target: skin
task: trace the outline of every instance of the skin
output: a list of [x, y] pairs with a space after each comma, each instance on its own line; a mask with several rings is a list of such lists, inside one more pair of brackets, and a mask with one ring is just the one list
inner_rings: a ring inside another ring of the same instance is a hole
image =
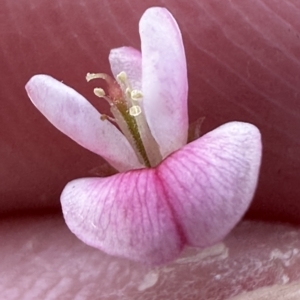
[[[226, 122], [235, 120], [253, 123], [262, 131], [264, 149], [263, 162], [257, 192], [247, 216], [262, 221], [287, 221], [296, 225], [300, 222], [299, 185], [300, 154], [299, 59], [299, 36], [300, 24], [298, 16], [300, 7], [296, 0], [284, 1], [276, 0], [252, 1], [250, 7], [237, 1], [143, 1], [117, 2], [109, 1], [78, 1], [64, 0], [57, 2], [48, 0], [20, 1], [1, 0], [0, 27], [1, 32], [0, 47], [1, 92], [0, 127], [0, 183], [1, 245], [0, 253], [6, 258], [2, 268], [12, 281], [2, 280], [1, 290], [5, 290], [10, 299], [20, 299], [20, 294], [28, 290], [55, 298], [50, 292], [62, 291], [63, 299], [85, 299], [84, 289], [88, 289], [87, 296], [101, 295], [101, 299], [111, 299], [109, 295], [120, 290], [130, 299], [140, 299], [147, 295], [159, 295], [160, 287], [156, 282], [150, 288], [139, 290], [141, 278], [151, 272], [138, 264], [108, 256], [81, 243], [68, 230], [62, 219], [60, 210], [59, 195], [66, 183], [75, 178], [108, 174], [110, 170], [99, 157], [78, 146], [54, 128], [32, 105], [26, 95], [24, 86], [32, 75], [40, 73], [49, 74], [73, 87], [87, 98], [104, 113], [109, 113], [107, 104], [93, 96], [93, 83], [87, 84], [84, 79], [87, 72], [110, 72], [107, 57], [110, 49], [124, 45], [139, 47], [137, 24], [140, 17], [146, 8], [154, 5], [167, 7], [174, 16], [181, 29], [186, 51], [189, 80], [189, 110], [191, 123], [200, 117], [206, 117], [200, 132], [204, 133]], [[282, 254], [300, 247], [295, 240], [299, 233], [297, 227], [274, 225], [253, 221], [240, 225], [224, 242], [230, 254], [227, 258], [211, 263], [211, 270], [221, 269], [238, 260], [235, 271], [227, 280], [213, 281], [211, 277], [205, 275], [196, 286], [195, 293], [207, 299], [217, 291], [219, 299], [225, 299], [246, 290], [285, 283], [299, 280], [296, 270], [299, 263], [297, 256], [288, 266], [281, 267], [288, 272], [276, 277], [280, 263], [275, 259], [271, 260], [275, 267], [269, 267], [270, 253], [279, 247]], [[175, 262], [165, 284], [171, 293], [180, 286], [203, 273], [203, 263], [190, 263], [181, 268]], [[117, 285], [115, 280], [105, 279], [106, 289], [99, 289], [96, 284], [103, 279], [103, 274], [110, 275], [111, 265], [133, 274]], [[43, 283], [33, 284], [41, 275], [39, 259], [50, 262]], [[242, 273], [238, 278], [237, 271], [243, 267], [251, 269], [251, 260], [261, 262], [261, 267], [250, 274]], [[201, 254], [200, 250], [189, 250], [182, 257], [196, 256], [193, 251]], [[72, 269], [74, 261], [86, 261], [76, 268]], [[29, 269], [28, 282], [20, 281]], [[172, 277], [180, 278], [177, 285], [172, 285]], [[191, 278], [188, 274], [193, 267], [196, 273]], [[15, 273], [10, 273], [12, 266], [18, 266]], [[254, 245], [260, 245], [260, 251], [255, 250]], [[160, 272], [158, 282], [163, 278]], [[67, 278], [73, 278], [65, 285]], [[89, 281], [79, 276], [87, 276]], [[210, 250], [211, 257], [215, 250]]]

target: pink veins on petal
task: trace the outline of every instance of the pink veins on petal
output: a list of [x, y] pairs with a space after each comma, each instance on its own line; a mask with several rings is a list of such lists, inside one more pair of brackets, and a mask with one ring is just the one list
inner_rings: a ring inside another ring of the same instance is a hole
[[[86, 178], [74, 180], [66, 185], [60, 197], [65, 221], [72, 232], [85, 243], [113, 255], [125, 257], [151, 265], [161, 264], [175, 259], [185, 245], [204, 247], [211, 245], [223, 239], [242, 217], [251, 202], [256, 188], [260, 166], [262, 149], [260, 132], [254, 125], [240, 122], [227, 123], [186, 145], [188, 129], [187, 100], [187, 75], [185, 55], [179, 28], [173, 17], [166, 9], [155, 7], [147, 10], [140, 20], [141, 51], [128, 47], [113, 49], [108, 57], [114, 78], [102, 73], [88, 74], [86, 80], [99, 79], [106, 81], [107, 89], [97, 88], [94, 91], [97, 96], [105, 99], [109, 104], [114, 118], [102, 115], [82, 96], [71, 88], [46, 75], [36, 75], [26, 85], [27, 93], [34, 104], [53, 125], [84, 147], [100, 155], [121, 173], [105, 178]], [[118, 126], [113, 125], [110, 121], [114, 121]]]
[[257, 181], [260, 163], [260, 133], [254, 126], [246, 123], [232, 122], [218, 128], [170, 155], [157, 168], [130, 171], [105, 178], [80, 179], [70, 182], [63, 191], [61, 199], [65, 219], [70, 229], [81, 239], [86, 243], [114, 255], [124, 256], [139, 261], [153, 265], [159, 264], [172, 260], [178, 255], [185, 244], [203, 247], [208, 246], [221, 240], [233, 227], [239, 220], [248, 207], [253, 195]]

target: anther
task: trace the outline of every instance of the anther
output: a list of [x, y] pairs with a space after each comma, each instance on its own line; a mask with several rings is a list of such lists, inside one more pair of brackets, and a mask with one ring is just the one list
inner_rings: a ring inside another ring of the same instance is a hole
[[101, 88], [94, 88], [94, 90], [93, 90], [95, 95], [100, 98], [106, 97], [104, 96], [106, 95], [104, 90]]
[[141, 112], [141, 107], [137, 105], [133, 105], [135, 106], [130, 107], [129, 112], [130, 115], [135, 117], [136, 116], [140, 115], [142, 111]]
[[117, 75], [117, 79], [121, 82], [125, 84], [127, 84], [127, 74], [123, 71], [122, 71]]
[[143, 97], [143, 95], [141, 91], [139, 90], [132, 90], [130, 95], [132, 100], [137, 101], [142, 99]]
[[116, 119], [109, 116], [105, 114], [102, 114], [100, 117], [101, 120], [103, 121], [108, 120], [112, 122], [116, 122]]
[[105, 74], [99, 73], [87, 73], [86, 78], [87, 82], [89, 82], [91, 80], [100, 78], [105, 79], [104, 76], [105, 78]]

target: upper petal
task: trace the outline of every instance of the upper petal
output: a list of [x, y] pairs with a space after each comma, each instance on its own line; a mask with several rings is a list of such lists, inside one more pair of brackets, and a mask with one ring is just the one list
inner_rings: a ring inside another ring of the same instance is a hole
[[127, 76], [133, 90], [134, 89], [141, 90], [142, 86], [141, 87], [142, 70], [141, 63], [142, 65], [141, 52], [131, 47], [119, 47], [121, 48], [111, 49], [109, 56], [109, 60], [112, 72], [115, 78], [122, 71], [126, 72]]
[[188, 88], [186, 62], [185, 54], [180, 31], [176, 22], [167, 9], [155, 7], [147, 10], [142, 17], [140, 21], [139, 28], [141, 40], [142, 60], [142, 89], [144, 97], [144, 107], [147, 120], [150, 128], [154, 137], [161, 147], [161, 152], [164, 157], [183, 146], [187, 141], [188, 124], [187, 101], [187, 92]]
[[109, 254], [121, 256], [152, 265], [160, 264], [173, 259], [177, 256], [183, 247], [183, 243], [177, 231], [177, 227], [167, 203], [161, 184], [157, 181], [157, 177], [153, 169], [143, 169], [136, 171], [132, 171], [105, 178], [90, 178], [75, 180], [69, 183], [65, 188], [61, 196], [61, 202], [65, 220], [70, 230], [86, 243], [102, 250]]
[[174, 217], [180, 225], [188, 244], [195, 246], [207, 246], [217, 242], [225, 237], [241, 218], [247, 209], [253, 197], [256, 188], [260, 166], [262, 149], [260, 131], [252, 124], [232, 122], [224, 125], [201, 137], [170, 156], [159, 166], [158, 173], [163, 180], [167, 198], [174, 212]]
[[45, 75], [36, 75], [26, 84], [26, 88], [28, 95], [33, 103], [44, 115], [52, 124], [65, 134], [82, 146], [98, 154], [108, 161], [116, 170], [123, 171], [141, 167], [133, 150], [127, 140], [119, 130], [107, 120], [103, 121], [100, 120], [100, 113], [81, 95], [71, 88], [49, 76]]

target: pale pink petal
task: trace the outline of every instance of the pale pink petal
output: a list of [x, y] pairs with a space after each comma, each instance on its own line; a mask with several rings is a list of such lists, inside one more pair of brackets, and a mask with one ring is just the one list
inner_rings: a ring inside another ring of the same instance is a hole
[[142, 73], [141, 64], [142, 64], [140, 51], [137, 50], [131, 47], [120, 47], [122, 48], [111, 49], [109, 56], [109, 60], [111, 67], [112, 72], [115, 78], [122, 71], [126, 72], [129, 81], [131, 85], [132, 89], [136, 89], [141, 90], [141, 83]]
[[61, 196], [61, 202], [65, 220], [70, 230], [86, 243], [110, 254], [124, 257], [152, 265], [160, 264], [173, 259], [179, 254], [183, 246], [182, 240], [178, 234], [177, 226], [168, 203], [164, 197], [164, 191], [161, 183], [157, 181], [155, 170], [151, 169], [142, 169], [142, 170], [119, 174], [106, 178], [91, 178], [74, 180], [66, 186]]
[[49, 76], [45, 75], [36, 75], [30, 79], [26, 86], [27, 93], [33, 103], [50, 122], [61, 131], [82, 146], [93, 152], [98, 154], [108, 161], [113, 167], [120, 171], [124, 171], [141, 167], [133, 150], [127, 140], [119, 130], [107, 120], [104, 121], [100, 120], [100, 113], [81, 95], [71, 88]]
[[164, 184], [165, 195], [169, 200], [170, 205], [173, 209], [175, 218], [180, 226], [188, 244], [202, 247], [210, 245], [223, 239], [241, 218], [247, 209], [253, 197], [256, 188], [260, 166], [262, 149], [260, 132], [255, 126], [246, 123], [232, 122], [224, 125], [201, 137], [170, 156], [158, 167], [158, 174]]
[[142, 89], [144, 97], [144, 106], [146, 117], [153, 135], [160, 146], [163, 157], [164, 157], [186, 144], [187, 140], [188, 125], [187, 102], [187, 92], [188, 88], [186, 62], [185, 54], [180, 31], [176, 22], [167, 9], [154, 7], [147, 10], [141, 18], [139, 26], [141, 40], [142, 60]]
[[72, 232], [86, 243], [113, 255], [122, 256], [152, 265], [163, 263], [176, 257], [185, 243], [195, 246], [206, 247], [222, 239], [242, 217], [252, 199], [256, 186], [260, 164], [261, 154], [261, 143], [259, 130], [251, 124], [233, 122], [220, 127], [172, 154], [157, 168], [131, 171], [106, 178], [93, 178], [81, 179], [70, 182], [65, 188], [61, 196], [62, 208], [66, 222]]

